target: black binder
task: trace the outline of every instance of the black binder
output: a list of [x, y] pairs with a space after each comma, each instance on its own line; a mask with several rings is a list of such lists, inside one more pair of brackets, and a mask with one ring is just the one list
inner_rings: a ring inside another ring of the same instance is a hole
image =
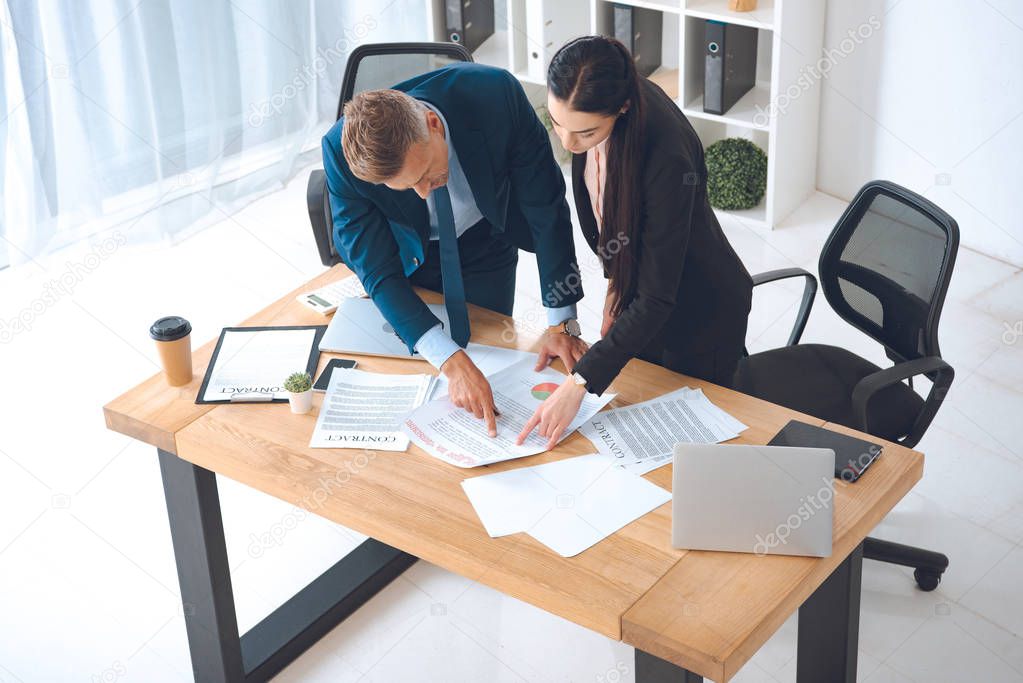
[[614, 37], [625, 45], [635, 61], [637, 72], [642, 76], [650, 76], [661, 64], [663, 21], [662, 13], [656, 10], [613, 3], [613, 17]]
[[470, 52], [474, 51], [495, 32], [495, 5], [494, 0], [445, 0], [445, 15], [448, 41], [463, 44]]
[[705, 41], [704, 112], [723, 115], [747, 92], [755, 86], [758, 33], [756, 28], [706, 19]]

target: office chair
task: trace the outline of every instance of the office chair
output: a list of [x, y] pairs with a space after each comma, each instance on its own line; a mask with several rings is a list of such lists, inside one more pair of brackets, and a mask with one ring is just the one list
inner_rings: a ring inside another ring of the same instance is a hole
[[[952, 382], [955, 371], [941, 357], [938, 342], [938, 323], [957, 253], [959, 233], [957, 222], [930, 201], [894, 183], [878, 180], [864, 184], [841, 217], [824, 246], [819, 262], [820, 283], [827, 301], [840, 317], [881, 344], [894, 366], [884, 369], [840, 347], [818, 344], [799, 344], [818, 287], [814, 276], [801, 268], [790, 268], [759, 274], [753, 278], [754, 286], [792, 277], [805, 277], [805, 285], [795, 324], [786, 346], [742, 358], [734, 380], [738, 390], [805, 413], [911, 447], [918, 443], [941, 405]], [[865, 539], [863, 557], [914, 568], [915, 581], [924, 592], [936, 588], [949, 561], [943, 554], [872, 538]], [[925, 400], [912, 389], [913, 376], [924, 375], [933, 383]]]
[[[456, 61], [473, 62], [471, 54], [463, 45], [453, 43], [404, 42], [361, 45], [353, 49], [348, 59], [343, 77], [336, 118], [341, 119], [344, 106], [358, 91], [390, 87], [407, 79], [442, 67]], [[307, 208], [319, 256], [324, 266], [331, 267], [341, 261], [334, 245], [332, 231], [332, 215], [324, 170], [318, 169], [311, 173], [307, 186]]]

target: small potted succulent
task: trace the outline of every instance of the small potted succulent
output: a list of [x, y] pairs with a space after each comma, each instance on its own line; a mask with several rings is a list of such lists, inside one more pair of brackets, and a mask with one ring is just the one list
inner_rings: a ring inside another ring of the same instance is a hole
[[289, 402], [292, 413], [299, 414], [304, 414], [309, 412], [312, 407], [312, 381], [310, 375], [305, 372], [296, 372], [287, 377], [284, 383], [284, 389], [289, 393]]

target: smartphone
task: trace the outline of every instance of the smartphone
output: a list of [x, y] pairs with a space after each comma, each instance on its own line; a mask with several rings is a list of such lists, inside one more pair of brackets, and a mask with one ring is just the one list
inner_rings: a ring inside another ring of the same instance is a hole
[[334, 368], [355, 368], [357, 364], [354, 360], [339, 358], [329, 360], [328, 364], [319, 376], [313, 386], [314, 391], [324, 392], [327, 390], [331, 374]]

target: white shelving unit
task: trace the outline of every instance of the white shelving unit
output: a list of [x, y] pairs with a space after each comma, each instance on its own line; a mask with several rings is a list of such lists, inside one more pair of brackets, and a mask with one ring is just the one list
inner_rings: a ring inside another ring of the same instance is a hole
[[[825, 3], [820, 0], [761, 0], [752, 12], [729, 12], [727, 0], [497, 0], [495, 7], [497, 32], [473, 53], [476, 61], [507, 69], [521, 79], [533, 101], [543, 100], [543, 75], [552, 53], [567, 40], [583, 34], [612, 34], [612, 4], [623, 4], [663, 12], [662, 65], [650, 78], [659, 84], [675, 101], [693, 125], [705, 147], [728, 136], [749, 138], [769, 155], [766, 194], [758, 206], [746, 211], [718, 212], [736, 217], [747, 224], [771, 228], [781, 222], [815, 191], [820, 83], [812, 74], [822, 54]], [[722, 116], [703, 112], [704, 31], [706, 19], [748, 26], [758, 29], [757, 85]], [[425, 0], [433, 7], [431, 31], [436, 40], [444, 40], [443, 0]]]

